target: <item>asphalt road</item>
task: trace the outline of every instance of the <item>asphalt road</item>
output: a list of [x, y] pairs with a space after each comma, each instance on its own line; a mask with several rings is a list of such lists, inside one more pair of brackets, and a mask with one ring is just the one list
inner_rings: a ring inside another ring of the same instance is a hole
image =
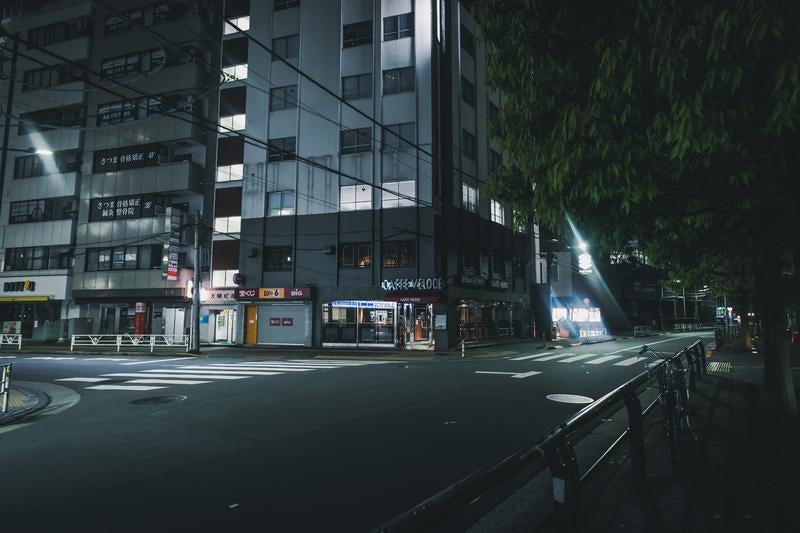
[[[303, 360], [302, 353], [293, 352], [280, 362], [271, 357], [176, 359], [172, 357], [53, 357], [19, 356], [13, 359], [15, 382], [39, 387], [55, 398], [52, 407], [38, 416], [0, 429], [0, 522], [6, 530], [55, 531], [62, 528], [92, 531], [207, 530], [215, 527], [227, 531], [368, 531], [466, 475], [530, 443], [583, 406], [546, 400], [547, 394], [566, 393], [596, 398], [642, 371], [647, 361], [632, 360], [643, 342], [662, 352], [673, 352], [696, 339], [698, 335], [671, 335], [544, 351], [531, 344], [517, 344], [482, 350], [484, 358], [419, 362]], [[182, 394], [187, 399], [161, 404], [131, 404], [132, 400]]]

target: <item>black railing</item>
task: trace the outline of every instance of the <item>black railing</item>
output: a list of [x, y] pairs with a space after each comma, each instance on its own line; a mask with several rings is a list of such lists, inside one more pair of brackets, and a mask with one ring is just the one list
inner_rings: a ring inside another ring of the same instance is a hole
[[[638, 488], [643, 491], [646, 481], [646, 471], [644, 441], [644, 419], [661, 404], [667, 437], [673, 441], [682, 429], [688, 430], [688, 399], [690, 390], [694, 390], [696, 381], [706, 373], [705, 346], [699, 339], [673, 355], [663, 358], [646, 346], [640, 353], [648, 352], [662, 361], [580, 410], [537, 442], [508, 456], [496, 463], [471, 474], [378, 528], [377, 533], [462, 530], [488, 514], [503, 501], [544, 470], [549, 469], [552, 479], [552, 516], [556, 532], [575, 532], [580, 524], [582, 487], [625, 441], [629, 441], [632, 470]], [[628, 416], [628, 426], [584, 472], [580, 471], [574, 445], [580, 438], [579, 432], [598, 422], [602, 414], [623, 402]], [[660, 387], [657, 397], [642, 410], [640, 390], [655, 379]]]

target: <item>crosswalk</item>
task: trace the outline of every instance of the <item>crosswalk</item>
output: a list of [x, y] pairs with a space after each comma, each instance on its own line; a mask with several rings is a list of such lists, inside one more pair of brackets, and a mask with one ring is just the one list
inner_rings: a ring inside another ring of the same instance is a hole
[[653, 360], [652, 357], [636, 355], [632, 357], [626, 357], [625, 351], [630, 352], [626, 355], [632, 355], [639, 348], [632, 348], [609, 353], [594, 353], [576, 354], [573, 352], [549, 351], [508, 358], [512, 361], [522, 361], [536, 363], [544, 362], [563, 363], [569, 364], [574, 363], [593, 365], [598, 365], [609, 363], [614, 366], [628, 367], [640, 363], [646, 363]]
[[347, 360], [325, 361], [295, 359], [276, 361], [253, 361], [238, 363], [213, 363], [207, 364], [161, 365], [157, 367], [138, 370], [131, 368], [124, 371], [107, 373], [96, 376], [75, 376], [57, 379], [55, 381], [69, 383], [80, 383], [85, 385], [84, 390], [105, 391], [127, 391], [138, 392], [164, 389], [173, 386], [192, 386], [270, 376], [277, 376], [329, 370], [395, 363], [394, 361], [367, 361]]

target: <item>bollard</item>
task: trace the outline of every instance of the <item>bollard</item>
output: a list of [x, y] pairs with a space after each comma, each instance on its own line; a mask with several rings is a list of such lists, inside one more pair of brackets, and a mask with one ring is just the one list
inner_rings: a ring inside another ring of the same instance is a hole
[[465, 347], [464, 340], [462, 337], [461, 344], [461, 357], [464, 358], [465, 356]]

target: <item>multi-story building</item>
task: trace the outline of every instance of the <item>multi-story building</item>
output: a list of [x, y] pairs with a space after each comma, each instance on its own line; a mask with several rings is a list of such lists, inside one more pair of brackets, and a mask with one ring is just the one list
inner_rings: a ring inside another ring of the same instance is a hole
[[[214, 36], [220, 26], [210, 10], [193, 1], [99, 0], [87, 3], [64, 0], [20, 3], [2, 24], [12, 44], [18, 36], [18, 51], [6, 44], [5, 63], [16, 61], [16, 92], [13, 96], [9, 147], [47, 151], [53, 155], [20, 155], [7, 161], [1, 217], [5, 258], [3, 276], [13, 289], [24, 287], [14, 298], [38, 297], [30, 317], [27, 304], [3, 304], [4, 319], [21, 319], [24, 329], [61, 318], [58, 337], [72, 333], [183, 333], [188, 325], [190, 284], [195, 266], [190, 225], [194, 214], [202, 211], [210, 223], [210, 209], [204, 209], [213, 193], [218, 73], [204, 66], [217, 59]], [[26, 281], [35, 282], [36, 291], [29, 291]]]
[[203, 294], [202, 339], [253, 344], [288, 344], [317, 346], [439, 348], [467, 340], [530, 335], [530, 293], [538, 272], [529, 225], [515, 218], [513, 210], [488, 196], [486, 185], [491, 172], [503, 163], [501, 152], [488, 133], [487, 121], [498, 112], [501, 96], [485, 88], [486, 52], [467, 9], [459, 1], [405, 0], [231, 0], [225, 1], [221, 67], [229, 75], [221, 90], [211, 277]]

